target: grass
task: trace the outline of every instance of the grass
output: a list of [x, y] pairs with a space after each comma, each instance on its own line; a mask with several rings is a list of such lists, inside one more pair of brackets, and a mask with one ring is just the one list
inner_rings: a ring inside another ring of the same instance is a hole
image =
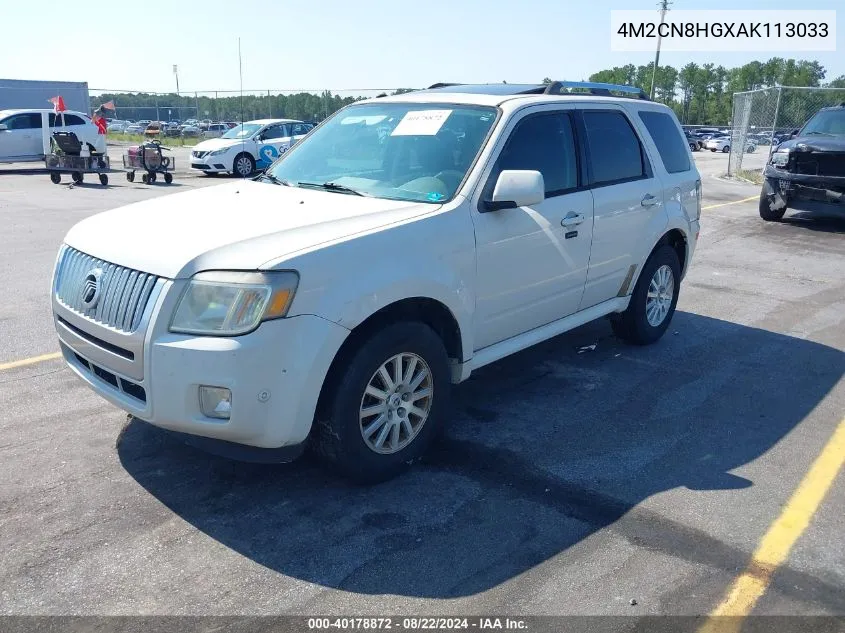
[[[161, 138], [162, 145], [166, 147], [191, 147], [204, 140], [202, 137], [170, 137], [166, 136]], [[115, 141], [135, 143], [141, 143], [151, 139], [140, 134], [125, 134], [118, 132], [110, 132], [107, 136], [107, 141]]]
[[737, 177], [751, 182], [758, 185], [762, 184], [763, 180], [763, 174], [761, 168], [755, 169], [740, 169], [736, 174]]

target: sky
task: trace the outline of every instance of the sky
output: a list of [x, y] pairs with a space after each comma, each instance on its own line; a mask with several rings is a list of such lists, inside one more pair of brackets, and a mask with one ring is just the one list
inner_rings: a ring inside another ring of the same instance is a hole
[[[657, 0], [328, 0], [294, 3], [283, 0], [213, 0], [140, 5], [131, 2], [75, 5], [53, 0], [34, 2], [4, 0], [0, 20], [0, 78], [87, 81], [92, 92], [125, 90], [171, 92], [177, 89], [172, 64], [178, 65], [181, 92], [239, 89], [238, 40], [240, 36], [244, 90], [346, 90], [421, 87], [442, 81], [479, 83], [507, 81], [511, 83], [538, 82], [544, 78], [580, 80], [601, 69], [632, 63], [639, 65], [652, 61], [654, 54], [610, 52], [610, 9], [656, 10]], [[840, 0], [804, 0], [799, 6], [808, 9], [838, 9], [837, 52], [705, 53], [662, 52], [660, 63], [680, 67], [689, 62], [722, 64], [727, 67], [776, 56], [818, 60], [827, 70], [827, 80], [845, 74], [845, 4]], [[674, 0], [671, 9], [796, 9], [795, 0]], [[92, 52], [78, 51], [83, 33]]]

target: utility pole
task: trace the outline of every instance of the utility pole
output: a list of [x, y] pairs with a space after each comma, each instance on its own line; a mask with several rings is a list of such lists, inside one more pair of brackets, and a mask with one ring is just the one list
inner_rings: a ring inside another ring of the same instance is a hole
[[173, 64], [173, 72], [175, 76], [177, 92], [177, 96], [179, 96], [179, 91], [180, 93], [179, 86], [178, 69], [176, 64]]
[[[650, 99], [654, 100], [656, 74], [659, 63], [661, 41], [662, 38], [658, 29], [658, 37], [657, 46], [652, 78], [650, 94]], [[666, 13], [669, 9], [668, 8], [671, 3], [669, 0], [661, 0], [659, 3], [661, 18], [661, 27], [664, 23]]]

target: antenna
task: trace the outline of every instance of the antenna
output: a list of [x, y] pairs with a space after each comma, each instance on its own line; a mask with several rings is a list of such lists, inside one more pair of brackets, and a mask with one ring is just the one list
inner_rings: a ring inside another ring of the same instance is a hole
[[[238, 41], [239, 76], [240, 100], [240, 126], [241, 128], [240, 133], [241, 137], [242, 153], [245, 151], [245, 140], [243, 132], [244, 130], [244, 104], [243, 85], [242, 66], [241, 43], [241, 39], [239, 36]], [[247, 176], [241, 175], [243, 180]]]

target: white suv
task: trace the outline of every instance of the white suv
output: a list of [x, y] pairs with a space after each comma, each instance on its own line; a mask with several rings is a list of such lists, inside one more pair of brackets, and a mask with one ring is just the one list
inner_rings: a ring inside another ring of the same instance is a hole
[[679, 123], [669, 108], [643, 99], [615, 97], [605, 84], [575, 84], [582, 93], [556, 82], [548, 86], [447, 86], [355, 103], [333, 115], [256, 178], [149, 200], [87, 218], [70, 230], [57, 258], [53, 287], [55, 323], [66, 362], [93, 390], [140, 420], [194, 436], [218, 450], [238, 449], [280, 460], [295, 458], [307, 443], [349, 477], [365, 481], [388, 479], [418, 457], [448, 420], [450, 383], [465, 381], [473, 370], [599, 317], [609, 316], [616, 335], [637, 345], [658, 341], [669, 325], [699, 234], [701, 182]]
[[55, 130], [65, 130], [75, 133], [81, 142], [87, 142], [92, 153], [103, 154], [106, 150], [105, 136], [99, 133], [97, 127], [85, 113], [73, 111], [66, 111], [62, 114], [56, 115], [52, 109], [34, 109], [22, 110], [0, 110], [0, 162], [27, 161], [45, 158], [43, 140], [44, 130], [49, 130], [50, 135]]

